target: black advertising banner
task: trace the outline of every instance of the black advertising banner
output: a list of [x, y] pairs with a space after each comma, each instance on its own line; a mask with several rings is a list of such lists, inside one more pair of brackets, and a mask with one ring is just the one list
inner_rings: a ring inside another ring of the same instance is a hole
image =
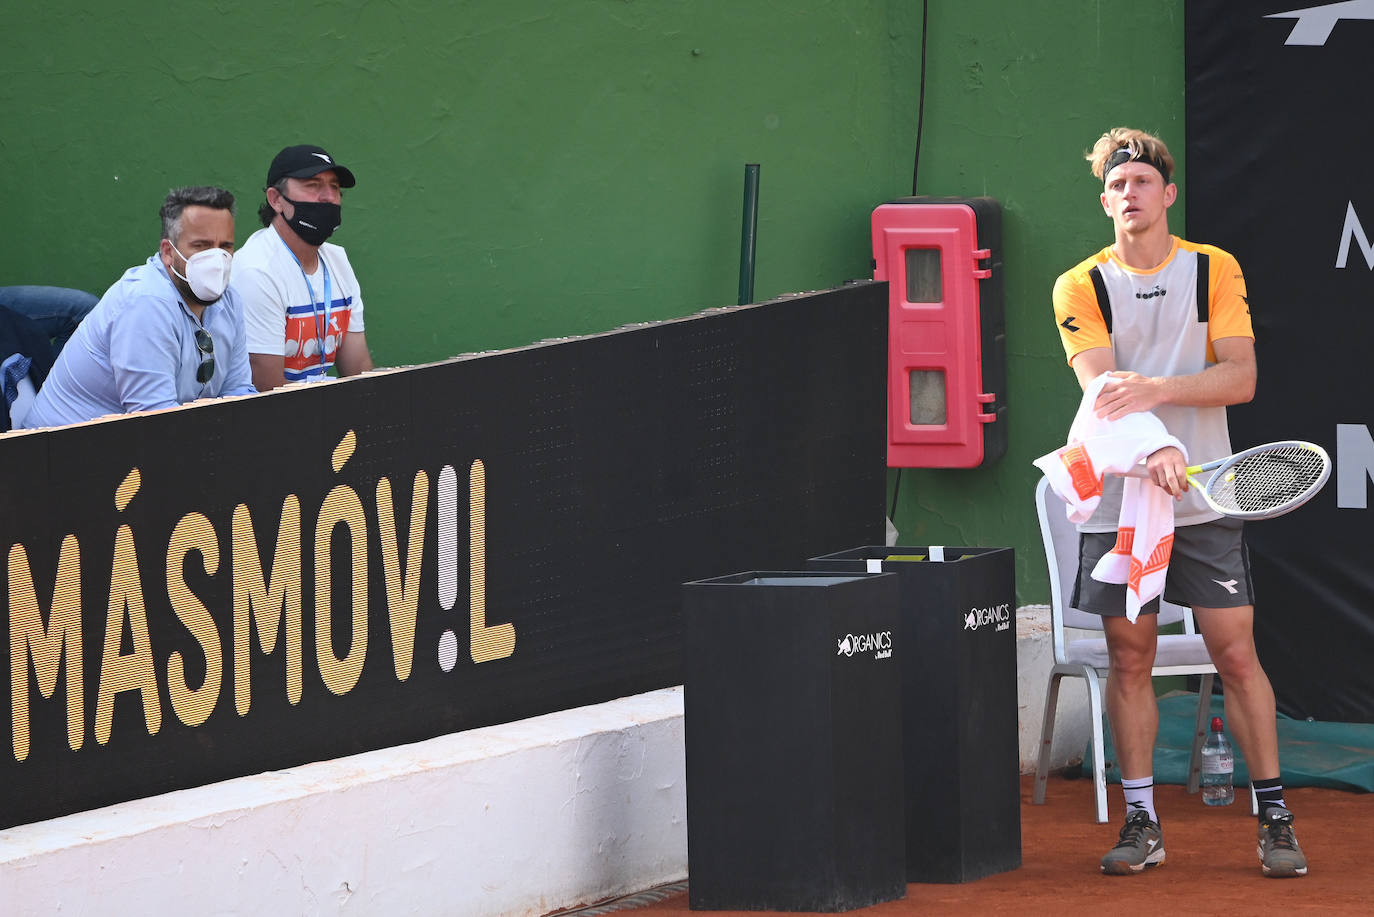
[[1374, 452], [1370, 429], [1370, 342], [1374, 324], [1374, 178], [1365, 166], [1374, 143], [1374, 126], [1361, 107], [1374, 88], [1368, 50], [1374, 46], [1374, 1], [1300, 5], [1224, 0], [1189, 0], [1186, 4], [1187, 127], [1186, 172], [1188, 236], [1233, 251], [1245, 272], [1256, 336], [1260, 383], [1253, 403], [1230, 409], [1232, 442], [1236, 449], [1273, 440], [1306, 439], [1324, 446], [1334, 459], [1332, 479], [1312, 503], [1288, 516], [1247, 526], [1257, 592], [1255, 637], [1284, 713], [1328, 721], [1374, 722], [1374, 564], [1370, 560], [1368, 503]]
[[0, 764], [0, 828], [165, 791], [395, 745], [678, 684], [682, 681], [681, 583], [751, 569], [800, 569], [806, 558], [882, 539], [884, 506], [886, 284], [863, 284], [604, 334], [167, 412], [0, 438], [0, 584], [8, 677], [0, 678], [0, 705], [9, 717]]

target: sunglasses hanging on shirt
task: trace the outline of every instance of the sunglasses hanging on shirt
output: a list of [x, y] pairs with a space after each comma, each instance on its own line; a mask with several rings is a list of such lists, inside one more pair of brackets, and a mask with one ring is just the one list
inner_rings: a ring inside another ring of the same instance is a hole
[[201, 384], [209, 383], [215, 372], [214, 345], [212, 336], [203, 329], [197, 329], [195, 333], [195, 341], [197, 349], [202, 356], [202, 360], [196, 371], [196, 381]]

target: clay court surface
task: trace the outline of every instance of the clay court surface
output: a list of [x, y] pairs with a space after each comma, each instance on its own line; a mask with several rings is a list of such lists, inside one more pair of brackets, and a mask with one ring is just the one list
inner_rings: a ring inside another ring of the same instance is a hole
[[[1210, 809], [1180, 786], [1158, 786], [1155, 791], [1168, 854], [1166, 864], [1131, 877], [1104, 877], [1097, 861], [1115, 843], [1123, 814], [1119, 786], [1109, 786], [1112, 824], [1100, 825], [1094, 820], [1091, 781], [1051, 778], [1046, 806], [1031, 805], [1031, 777], [1022, 777], [1022, 868], [960, 885], [909, 884], [906, 898], [848, 912], [866, 917], [960, 914], [1074, 914], [1233, 915], [1309, 913], [1374, 915], [1374, 795], [1305, 787], [1286, 791], [1285, 797], [1296, 816], [1295, 830], [1309, 862], [1309, 875], [1299, 879], [1272, 880], [1261, 876], [1256, 853], [1256, 822], [1239, 790], [1234, 806]], [[733, 912], [690, 912], [688, 892], [680, 890], [658, 901], [628, 910], [650, 917]]]

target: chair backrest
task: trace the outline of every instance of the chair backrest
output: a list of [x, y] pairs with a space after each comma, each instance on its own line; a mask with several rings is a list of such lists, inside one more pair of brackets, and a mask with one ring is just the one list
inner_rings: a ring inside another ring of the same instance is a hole
[[0, 432], [18, 428], [23, 421], [32, 406], [37, 393], [29, 375], [25, 374], [15, 381], [16, 398], [12, 403], [7, 403], [8, 397], [0, 401], [0, 412], [8, 411], [8, 425], [0, 421]]
[[5, 383], [0, 391], [0, 432], [6, 431], [19, 424], [27, 413], [37, 389], [45, 379], [53, 364], [52, 345], [38, 324], [28, 317], [0, 305], [0, 382]]
[[[1101, 616], [1078, 610], [1071, 605], [1079, 562], [1079, 537], [1075, 525], [1067, 519], [1065, 504], [1049, 486], [1048, 479], [1041, 477], [1036, 487], [1036, 509], [1046, 558], [1051, 591], [1051, 620], [1056, 663], [1064, 660], [1063, 627], [1102, 631]], [[1191, 609], [1161, 600], [1158, 624], [1162, 626], [1182, 621], [1186, 633], [1195, 633]]]

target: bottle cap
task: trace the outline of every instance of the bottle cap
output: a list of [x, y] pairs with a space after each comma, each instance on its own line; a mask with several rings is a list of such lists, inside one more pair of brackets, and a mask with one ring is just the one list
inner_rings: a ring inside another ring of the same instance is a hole
[[1221, 717], [1213, 717], [1211, 721], [1211, 731], [1216, 732], [1223, 732], [1223, 722]]

